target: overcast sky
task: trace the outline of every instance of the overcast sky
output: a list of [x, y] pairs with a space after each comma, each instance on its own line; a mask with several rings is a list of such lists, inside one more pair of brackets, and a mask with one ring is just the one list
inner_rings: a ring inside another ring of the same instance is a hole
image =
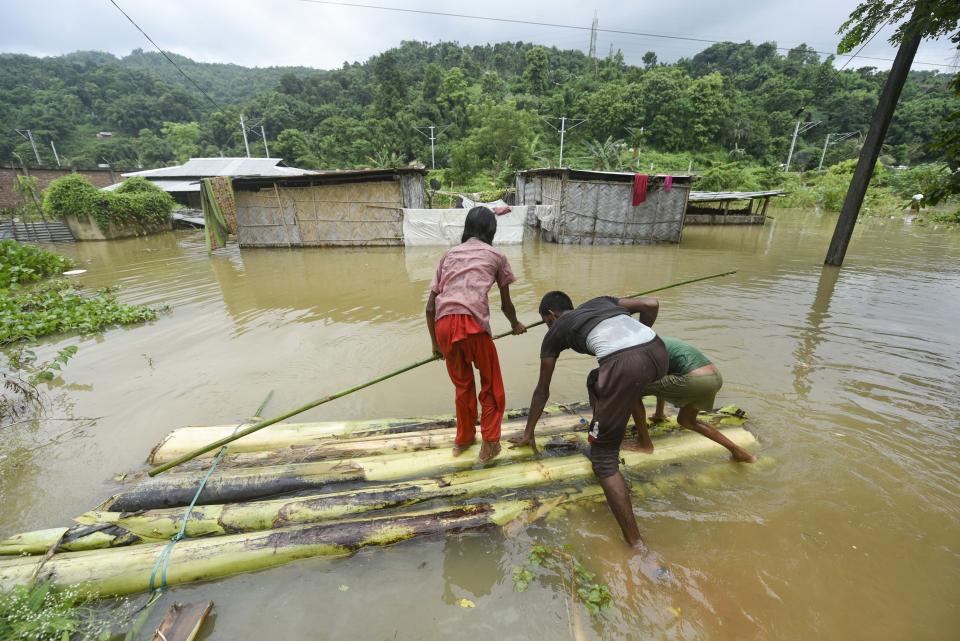
[[[231, 62], [247, 66], [300, 65], [326, 69], [338, 67], [345, 61], [362, 61], [405, 40], [446, 41], [475, 44], [520, 40], [587, 51], [590, 31], [328, 5], [301, 0], [115, 0], [162, 48], [204, 62]], [[482, 2], [427, 0], [359, 0], [355, 3], [589, 27], [596, 8], [600, 28], [718, 40], [762, 42], [772, 40], [786, 48], [804, 42], [821, 51], [834, 52], [839, 39], [835, 31], [858, 2], [854, 0], [675, 0], [670, 3], [632, 0], [581, 2], [570, 0], [530, 1], [486, 0]], [[77, 50], [101, 50], [124, 56], [135, 48], [153, 48], [108, 0], [0, 0], [0, 51], [52, 56]], [[605, 56], [611, 47], [622, 50], [628, 62], [637, 63], [645, 51], [654, 50], [661, 61], [669, 62], [704, 49], [707, 43], [599, 32], [597, 52]], [[943, 65], [955, 64], [956, 48], [946, 39], [922, 44], [915, 60]], [[896, 52], [887, 42], [889, 27], [864, 49], [861, 55], [892, 59]], [[857, 59], [850, 66], [889, 67], [889, 62]], [[915, 63], [914, 69], [936, 68]]]

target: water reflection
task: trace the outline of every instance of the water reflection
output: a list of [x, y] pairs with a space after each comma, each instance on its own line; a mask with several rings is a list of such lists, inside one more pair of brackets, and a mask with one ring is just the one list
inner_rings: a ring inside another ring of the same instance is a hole
[[829, 308], [840, 273], [840, 268], [824, 265], [821, 271], [814, 300], [809, 312], [806, 317], [806, 325], [801, 331], [794, 354], [795, 360], [793, 368], [794, 378], [794, 390], [800, 399], [807, 400], [811, 388], [810, 373], [817, 365], [817, 348], [826, 338], [823, 329], [823, 323], [830, 318]]

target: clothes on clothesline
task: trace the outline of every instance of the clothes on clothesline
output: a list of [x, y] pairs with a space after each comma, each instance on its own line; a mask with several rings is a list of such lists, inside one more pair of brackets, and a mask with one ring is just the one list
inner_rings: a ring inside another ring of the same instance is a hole
[[636, 206], [646, 201], [649, 175], [636, 173], [634, 177], [632, 196], [632, 206]]
[[673, 177], [669, 175], [664, 178], [664, 191], [668, 193], [669, 193], [672, 187]]

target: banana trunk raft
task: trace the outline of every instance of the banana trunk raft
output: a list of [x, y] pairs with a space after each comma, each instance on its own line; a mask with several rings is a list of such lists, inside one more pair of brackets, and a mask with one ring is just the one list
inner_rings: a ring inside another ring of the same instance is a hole
[[[454, 459], [449, 450], [454, 434], [449, 417], [371, 421], [275, 425], [235, 442], [214, 472], [186, 522], [186, 537], [172, 548], [167, 580], [171, 584], [220, 577], [314, 556], [341, 557], [365, 546], [389, 544], [418, 536], [501, 525], [549, 505], [601, 495], [596, 485], [579, 490], [568, 486], [592, 478], [590, 462], [582, 455], [582, 406], [553, 406], [538, 428], [538, 435], [554, 439], [544, 458], [534, 459], [528, 448], [505, 448], [493, 465], [478, 470], [471, 452]], [[148, 589], [151, 571], [165, 543], [180, 530], [187, 509], [211, 460], [188, 463], [188, 469], [145, 480], [136, 475], [130, 485], [95, 509], [76, 518], [77, 525], [22, 533], [0, 542], [0, 555], [22, 555], [0, 560], [0, 586], [26, 582], [35, 574], [61, 585], [75, 585], [98, 595], [123, 594]], [[721, 447], [695, 433], [680, 433], [658, 440], [654, 455], [624, 450], [622, 454], [627, 471], [644, 471], [703, 454], [724, 452]], [[174, 429], [151, 453], [150, 463], [168, 461], [204, 442], [215, 440], [234, 427]], [[745, 421], [735, 407], [702, 417], [724, 427], [723, 432], [738, 445], [750, 447], [757, 441], [739, 426]], [[505, 437], [523, 428], [525, 411], [517, 409], [503, 427]], [[502, 499], [524, 489], [547, 485], [535, 498]], [[655, 428], [654, 433], [677, 430], [673, 419]]]

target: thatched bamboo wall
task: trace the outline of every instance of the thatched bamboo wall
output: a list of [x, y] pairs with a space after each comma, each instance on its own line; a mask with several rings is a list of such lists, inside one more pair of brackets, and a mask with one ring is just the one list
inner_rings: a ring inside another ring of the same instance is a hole
[[600, 244], [611, 245], [680, 242], [691, 181], [687, 176], [674, 177], [671, 191], [664, 190], [664, 176], [650, 176], [646, 201], [636, 206], [632, 206], [632, 174], [613, 172], [593, 172], [556, 169], [520, 172], [517, 177], [518, 196], [524, 205], [554, 205], [555, 214], [550, 219], [529, 222], [540, 226], [542, 238], [547, 241], [564, 244]]
[[240, 184], [235, 190], [237, 208], [238, 240], [241, 247], [259, 247], [403, 245], [402, 230], [402, 211], [404, 207], [423, 207], [424, 177], [419, 173], [404, 173], [398, 175], [378, 174], [366, 179], [352, 175], [352, 180], [322, 181], [282, 179], [265, 184], [258, 180], [254, 186]]

